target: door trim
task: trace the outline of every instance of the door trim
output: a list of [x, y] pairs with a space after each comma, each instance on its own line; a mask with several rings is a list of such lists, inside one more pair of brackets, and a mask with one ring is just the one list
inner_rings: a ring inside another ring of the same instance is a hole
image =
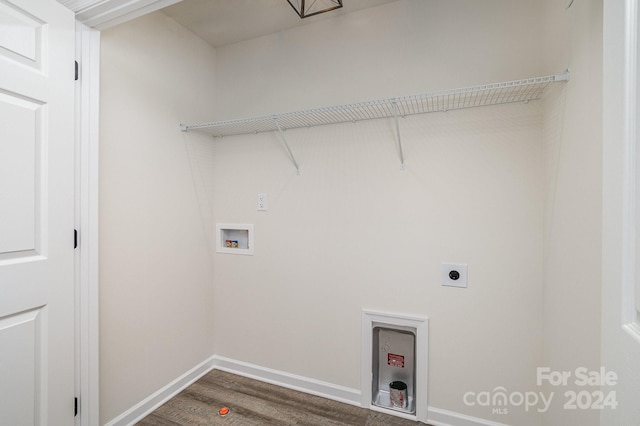
[[99, 30], [103, 30], [174, 4], [182, 0], [72, 0], [65, 0], [65, 6], [73, 11], [76, 15], [76, 19], [89, 27]]
[[75, 227], [79, 232], [78, 246], [75, 253], [76, 317], [76, 369], [76, 395], [79, 399], [75, 425], [100, 425], [99, 412], [99, 278], [98, 213], [99, 131], [99, 104], [100, 32], [76, 21], [76, 60], [79, 65], [79, 78], [76, 84], [76, 142]]
[[623, 123], [624, 132], [622, 140], [623, 146], [622, 231], [622, 328], [636, 340], [640, 343], [640, 330], [639, 315], [637, 304], [640, 282], [637, 277], [638, 269], [637, 253], [640, 242], [637, 237], [639, 212], [637, 206], [640, 199], [640, 187], [635, 183], [638, 176], [638, 149], [639, 123], [637, 117], [640, 100], [638, 94], [638, 51], [639, 47], [638, 30], [639, 4], [638, 0], [627, 0], [626, 4], [624, 77], [623, 81], [624, 87]]

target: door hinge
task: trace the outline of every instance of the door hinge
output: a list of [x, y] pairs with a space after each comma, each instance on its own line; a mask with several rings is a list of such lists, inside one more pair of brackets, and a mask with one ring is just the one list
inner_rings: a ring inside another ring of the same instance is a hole
[[75, 61], [75, 81], [78, 81], [79, 79], [79, 65], [77, 61]]
[[78, 246], [78, 232], [75, 228], [74, 230], [74, 248], [75, 250]]
[[74, 400], [74, 417], [78, 415], [78, 406], [79, 401], [77, 397], [75, 397]]

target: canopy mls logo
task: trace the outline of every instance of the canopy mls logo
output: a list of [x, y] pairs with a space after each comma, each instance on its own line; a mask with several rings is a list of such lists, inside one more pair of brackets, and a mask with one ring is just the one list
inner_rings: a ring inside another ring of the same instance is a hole
[[[606, 393], [599, 388], [603, 386], [613, 386], [617, 384], [618, 376], [614, 371], [607, 371], [603, 366], [596, 372], [583, 367], [579, 367], [572, 371], [554, 371], [547, 367], [538, 367], [536, 374], [536, 382], [537, 386], [547, 385], [552, 387], [569, 386], [584, 388], [584, 390], [568, 390], [563, 393], [563, 408], [569, 410], [592, 410], [615, 409], [617, 406], [616, 391], [610, 391]], [[492, 414], [504, 415], [509, 413], [510, 409], [523, 407], [525, 411], [535, 410], [540, 413], [546, 413], [557, 394], [553, 391], [546, 393], [541, 391], [509, 392], [504, 386], [499, 386], [490, 391], [466, 392], [463, 396], [463, 402], [468, 406], [481, 406], [491, 408]]]
[[466, 406], [480, 406], [492, 408], [492, 414], [508, 414], [510, 407], [523, 407], [527, 411], [534, 409], [541, 413], [547, 411], [554, 397], [553, 391], [548, 396], [541, 392], [530, 391], [526, 392], [514, 392], [508, 393], [506, 388], [502, 387], [495, 387], [492, 391], [472, 392], [464, 393], [463, 400]]

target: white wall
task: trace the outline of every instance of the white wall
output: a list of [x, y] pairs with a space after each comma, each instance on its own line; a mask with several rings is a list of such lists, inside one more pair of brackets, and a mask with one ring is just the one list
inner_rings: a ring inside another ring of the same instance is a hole
[[541, 8], [539, 2], [527, 0], [485, 0], [481, 2], [470, 0], [443, 1], [439, 0], [402, 0], [389, 4], [349, 14], [218, 49], [216, 87], [219, 98], [217, 118], [222, 119], [279, 112], [425, 92], [539, 75], [542, 68], [540, 61]]
[[[429, 317], [429, 406], [511, 424], [539, 425], [541, 414], [514, 407], [508, 415], [492, 415], [491, 407], [467, 407], [462, 400], [466, 391], [490, 391], [499, 386], [522, 392], [535, 389], [535, 368], [542, 363], [543, 261], [543, 159], [541, 102], [404, 118], [401, 123], [408, 170], [401, 171], [391, 120], [287, 131], [287, 137], [299, 161], [302, 173], [298, 177], [275, 133], [224, 138], [211, 144], [214, 222], [255, 223], [255, 256], [214, 255], [216, 348], [219, 355], [352, 388], [360, 388], [360, 321], [362, 308]], [[442, 1], [406, 0], [217, 49], [216, 89], [219, 101], [217, 119], [262, 114], [534, 76], [542, 71], [541, 53], [542, 9], [537, 1]], [[440, 287], [439, 279], [441, 261], [468, 262], [470, 282], [467, 290]], [[256, 193], [268, 193], [269, 211], [256, 212]]]
[[[102, 420], [109, 420], [215, 352], [226, 357], [356, 389], [360, 386], [360, 324], [362, 308], [429, 317], [429, 406], [509, 424], [596, 424], [593, 412], [564, 412], [555, 406], [546, 415], [510, 406], [508, 415], [492, 414], [491, 407], [465, 406], [464, 392], [491, 391], [500, 385], [510, 392], [541, 391], [534, 379], [537, 366], [565, 369], [599, 366], [600, 127], [598, 82], [601, 66], [599, 1], [576, 2], [566, 13], [560, 2], [521, 0], [404, 0], [213, 50], [159, 12], [103, 33], [101, 164], [101, 386]], [[556, 73], [571, 66], [572, 82], [554, 91], [546, 101], [411, 117], [400, 120], [408, 170], [401, 171], [392, 122], [386, 120], [286, 131], [302, 170], [299, 177], [275, 133], [210, 140], [195, 132], [179, 134], [177, 124], [265, 114]], [[210, 254], [215, 222], [255, 223], [255, 256]], [[470, 283], [466, 291], [438, 285], [441, 261], [468, 262]], [[256, 194], [268, 193], [269, 211], [256, 212]]]
[[210, 254], [199, 203], [187, 146], [177, 124], [184, 120], [209, 118], [212, 113], [215, 52], [208, 45], [159, 12], [102, 32], [100, 164], [100, 396], [101, 424], [106, 423], [213, 354], [213, 292]]
[[[568, 371], [573, 374], [580, 366], [596, 372], [600, 366], [600, 315], [602, 219], [602, 87], [602, 2], [597, 0], [577, 1], [566, 11], [563, 2], [550, 0], [546, 2], [546, 35], [545, 62], [548, 70], [570, 68], [571, 79], [562, 90], [555, 91], [545, 100], [545, 124], [544, 133], [546, 193], [545, 202], [544, 347], [544, 365], [555, 371]], [[555, 393], [554, 401], [544, 420], [547, 425], [599, 425], [599, 412], [595, 410], [569, 410], [562, 408], [568, 400], [563, 394], [568, 390], [593, 392], [599, 388], [575, 386], [575, 376], [571, 377], [567, 386], [544, 387], [546, 394]]]

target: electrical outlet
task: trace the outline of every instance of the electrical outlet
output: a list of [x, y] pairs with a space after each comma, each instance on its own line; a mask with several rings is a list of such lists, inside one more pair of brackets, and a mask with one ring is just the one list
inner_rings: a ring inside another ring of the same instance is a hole
[[267, 209], [267, 194], [265, 193], [259, 193], [257, 197], [257, 210], [262, 211], [266, 211]]
[[450, 286], [454, 287], [467, 288], [467, 264], [442, 263], [441, 270], [441, 284], [444, 286]]

